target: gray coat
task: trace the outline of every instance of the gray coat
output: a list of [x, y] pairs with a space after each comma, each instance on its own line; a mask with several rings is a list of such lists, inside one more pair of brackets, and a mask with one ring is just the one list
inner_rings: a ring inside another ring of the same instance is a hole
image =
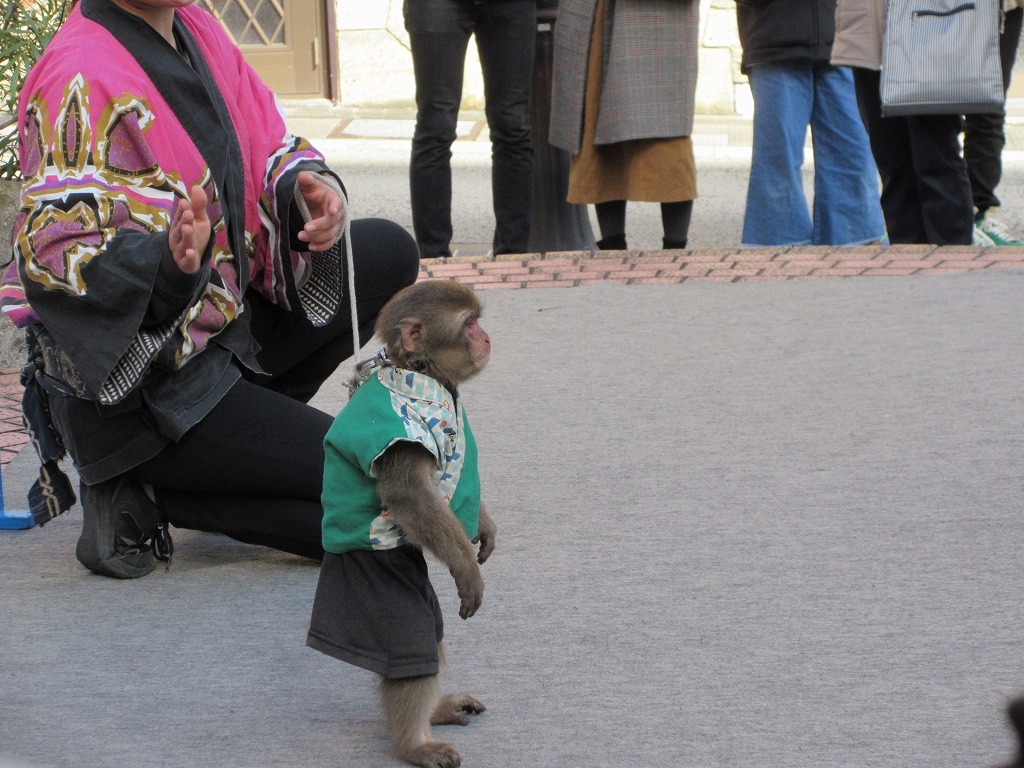
[[[699, 0], [606, 0], [604, 67], [596, 141], [600, 145], [637, 139], [668, 138], [691, 135], [692, 130], [697, 74], [699, 27]], [[550, 144], [576, 154], [581, 146], [586, 67], [593, 19], [597, 0], [560, 0], [554, 31], [554, 53]]]

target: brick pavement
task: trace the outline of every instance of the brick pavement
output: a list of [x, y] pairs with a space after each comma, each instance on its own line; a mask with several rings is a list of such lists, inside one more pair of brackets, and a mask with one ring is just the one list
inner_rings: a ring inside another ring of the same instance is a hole
[[895, 246], [795, 246], [787, 248], [720, 248], [689, 251], [609, 252], [568, 252], [523, 256], [500, 256], [491, 261], [475, 257], [454, 257], [443, 263], [425, 263], [421, 276], [432, 279], [454, 279], [480, 290], [497, 288], [514, 289], [534, 287], [574, 287], [602, 282], [629, 284], [676, 284], [694, 281], [738, 282], [786, 279], [871, 276], [896, 276], [959, 273], [982, 269], [1024, 269], [1024, 249], [1019, 247], [985, 248], [970, 246], [899, 245]]
[[[1024, 269], [1024, 248], [956, 246], [901, 245], [840, 247], [802, 246], [783, 248], [723, 248], [686, 251], [621, 252], [568, 252], [485, 259], [478, 257], [455, 257], [444, 262], [424, 263], [420, 279], [454, 279], [472, 286], [476, 290], [583, 286], [598, 283], [643, 284], [677, 284], [696, 281], [734, 282], [886, 276], [935, 275], [979, 270]], [[21, 422], [20, 405], [21, 393], [17, 369], [0, 370], [0, 466], [6, 465], [28, 441]]]
[[0, 466], [5, 466], [28, 441], [21, 419], [21, 398], [22, 388], [19, 381], [19, 369], [0, 370]]

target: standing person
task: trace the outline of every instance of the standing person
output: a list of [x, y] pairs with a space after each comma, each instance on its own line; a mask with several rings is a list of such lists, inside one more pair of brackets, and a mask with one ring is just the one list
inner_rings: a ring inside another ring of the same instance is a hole
[[[745, 246], [800, 245], [858, 245], [883, 239], [885, 227], [879, 202], [878, 180], [868, 138], [858, 112], [851, 70], [829, 64], [835, 26], [836, 0], [737, 0], [737, 21], [742, 50], [741, 71], [747, 75], [754, 101], [752, 158], [741, 243]], [[809, 215], [801, 171], [808, 125], [811, 130], [814, 158], [814, 184], [813, 217]]]
[[452, 234], [451, 200], [452, 196], [451, 157], [463, 87], [464, 64], [470, 37], [475, 36], [484, 82], [485, 110], [492, 146], [492, 196], [496, 225], [493, 240], [493, 254], [522, 253], [528, 251], [533, 165], [529, 111], [536, 29], [536, 0], [404, 0], [404, 18], [411, 45], [416, 91], [417, 116], [411, 156], [410, 181], [413, 226], [422, 259], [449, 257]]
[[942, 245], [970, 245], [973, 239], [973, 207], [970, 184], [959, 141], [962, 118], [958, 115], [926, 115], [883, 118], [881, 114], [880, 77], [886, 0], [838, 0], [835, 36], [831, 60], [833, 65], [852, 67], [859, 109], [869, 137], [873, 155], [882, 181], [881, 204], [890, 242], [894, 244], [912, 243]]
[[[278, 104], [213, 17], [187, 0], [80, 0], [25, 81], [19, 104], [20, 168], [25, 180], [14, 235], [15, 261], [5, 273], [0, 299], [5, 312], [28, 333], [33, 364], [26, 368], [26, 416], [41, 444], [44, 484], [54, 483], [64, 448], [72, 455], [81, 480], [83, 529], [75, 555], [90, 570], [122, 579], [143, 576], [170, 554], [165, 525], [224, 533], [238, 540], [319, 559], [321, 547], [323, 439], [333, 419], [306, 403], [354, 346], [340, 243], [347, 216], [340, 181], [309, 143], [288, 133]], [[387, 299], [418, 276], [415, 244], [400, 226], [382, 219], [351, 223], [360, 332], [366, 338]], [[60, 514], [74, 501], [69, 489], [50, 514]], [[44, 498], [62, 490], [58, 484], [41, 489]]]
[[603, 250], [626, 250], [626, 204], [629, 200], [661, 203], [664, 248], [685, 248], [696, 191], [696, 173], [691, 140], [697, 73], [699, 3], [695, 0], [560, 0], [555, 28], [550, 143], [571, 153], [568, 202], [595, 205], [601, 237], [597, 246]]
[[[975, 209], [975, 243], [982, 245], [1024, 245], [1022, 241], [1007, 230], [1003, 223], [989, 214], [990, 209], [1001, 206], [995, 192], [1002, 175], [1002, 152], [1006, 142], [1005, 129], [1005, 107], [998, 113], [965, 115], [963, 146]], [[1004, 0], [1005, 15], [999, 39], [1004, 98], [1009, 88], [1024, 18], [1023, 0]]]

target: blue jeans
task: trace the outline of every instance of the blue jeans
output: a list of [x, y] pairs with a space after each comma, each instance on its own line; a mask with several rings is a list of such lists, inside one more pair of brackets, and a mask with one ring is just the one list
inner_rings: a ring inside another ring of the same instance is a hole
[[[820, 63], [793, 61], [752, 66], [747, 74], [754, 100], [752, 160], [741, 243], [745, 246], [803, 245], [854, 245], [880, 240], [886, 232], [879, 200], [878, 176], [865, 129], [859, 114], [851, 70]], [[809, 213], [801, 175], [807, 126], [811, 128], [815, 168], [813, 218]]]
[[410, 166], [410, 187], [414, 230], [422, 258], [449, 256], [452, 233], [451, 208], [451, 147], [456, 137], [456, 126], [462, 94], [464, 65], [470, 37], [475, 36], [484, 82], [485, 110], [492, 146], [492, 194], [496, 225], [493, 245], [496, 254], [528, 251], [533, 164], [529, 104], [532, 83], [536, 29], [536, 0], [508, 0], [478, 3], [473, 0], [406, 0], [404, 7], [405, 28], [409, 33], [416, 89], [417, 116]]

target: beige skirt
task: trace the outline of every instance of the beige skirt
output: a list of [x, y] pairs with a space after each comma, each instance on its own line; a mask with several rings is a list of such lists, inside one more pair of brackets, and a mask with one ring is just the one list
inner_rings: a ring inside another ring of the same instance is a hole
[[595, 12], [587, 70], [584, 109], [583, 139], [580, 154], [571, 157], [567, 202], [581, 204], [623, 200], [654, 202], [677, 202], [696, 199], [696, 172], [691, 137], [634, 140], [599, 146], [595, 144], [603, 68], [603, 36], [605, 0], [599, 0]]

